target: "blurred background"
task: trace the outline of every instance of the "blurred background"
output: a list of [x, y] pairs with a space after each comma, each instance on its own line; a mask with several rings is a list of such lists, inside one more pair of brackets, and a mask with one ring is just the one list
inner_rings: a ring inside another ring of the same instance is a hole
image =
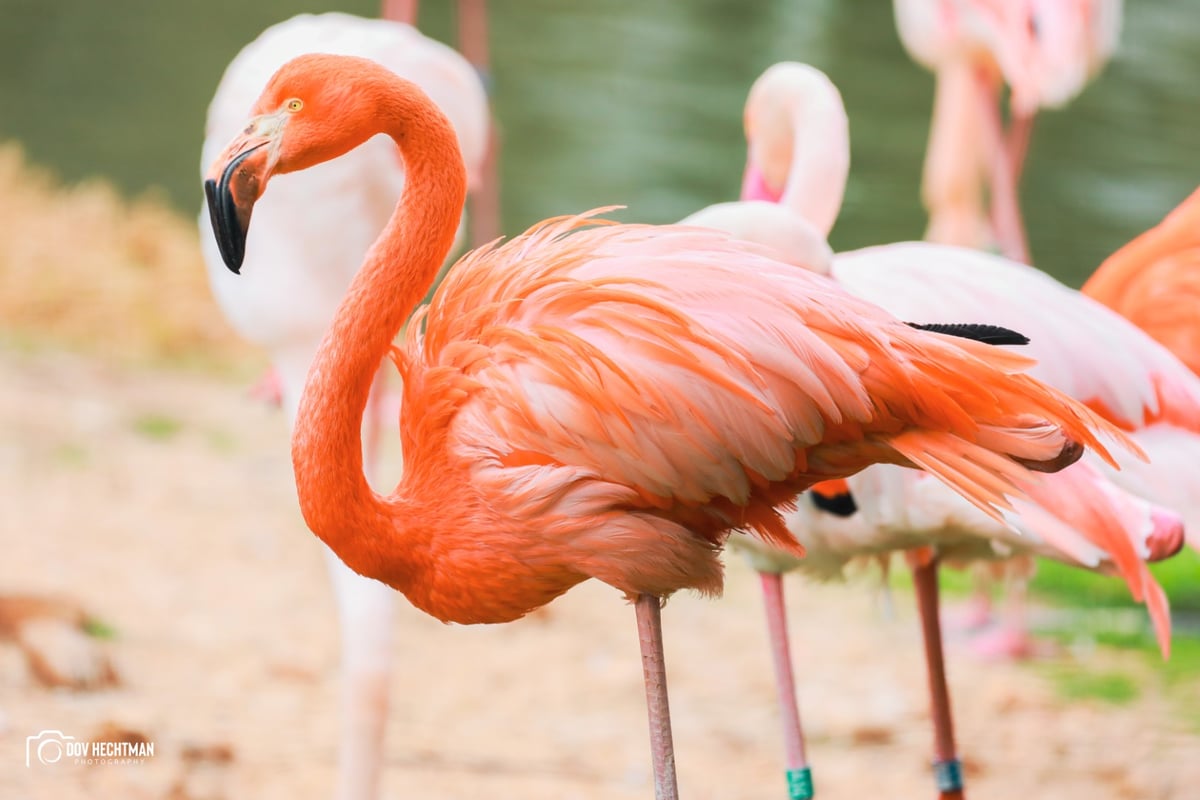
[[[267, 362], [233, 335], [212, 302], [196, 243], [205, 109], [228, 61], [265, 28], [297, 13], [336, 10], [375, 17], [378, 2], [0, 0], [0, 543], [0, 591], [67, 592], [88, 606], [91, 637], [110, 643], [122, 682], [94, 697], [33, 691], [17, 656], [0, 654], [0, 798], [126, 797], [177, 800], [327, 796], [332, 781], [337, 659], [332, 603], [317, 551], [295, 508], [282, 415], [244, 396]], [[838, 0], [490, 0], [489, 13], [494, 112], [500, 127], [503, 226], [508, 235], [546, 217], [614, 203], [622, 220], [669, 223], [707, 204], [737, 198], [744, 161], [741, 110], [752, 80], [776, 60], [803, 60], [825, 71], [842, 92], [851, 119], [852, 165], [845, 205], [830, 239], [835, 250], [921, 237], [926, 222], [918, 190], [933, 97], [933, 77], [902, 51], [887, 1]], [[448, 629], [404, 607], [385, 788], [442, 797], [477, 796], [480, 777], [502, 797], [631, 797], [644, 795], [643, 708], [627, 610], [610, 589], [590, 582], [537, 618], [501, 628]], [[1200, 560], [1192, 551], [1152, 569], [1171, 595], [1177, 636], [1171, 662], [1158, 659], [1145, 617], [1118, 581], [1045, 564], [1033, 585], [1044, 604], [1035, 626], [1057, 647], [1031, 666], [951, 666], [974, 797], [1190, 797], [1200, 721]], [[1116, 57], [1068, 108], [1039, 113], [1020, 193], [1035, 264], [1075, 287], [1114, 249], [1161, 219], [1200, 183], [1200, 10], [1180, 0], [1130, 0]], [[796, 591], [797, 652], [822, 656], [800, 667], [804, 707], [831, 797], [928, 789], [922, 665], [907, 591], [892, 625], [862, 584]], [[695, 797], [775, 797], [755, 776], [776, 772], [776, 723], [755, 585], [739, 564], [722, 603], [680, 596], [668, 612], [685, 621], [668, 635], [668, 659], [679, 678], [681, 776]], [[26, 735], [52, 727], [84, 735], [143, 736], [159, 742], [167, 756], [143, 772], [24, 773], [19, 750]], [[419, 29], [453, 44], [454, 2], [422, 2]], [[966, 579], [946, 571], [950, 590], [966, 592]], [[472, 665], [499, 671], [467, 680]]]
[[[628, 205], [622, 218], [653, 222], [674, 221], [707, 204], [736, 198], [744, 156], [740, 112], [749, 86], [767, 65], [780, 60], [806, 61], [826, 72], [841, 90], [848, 108], [853, 142], [851, 177], [844, 210], [831, 237], [836, 250], [921, 236], [925, 222], [917, 191], [932, 101], [933, 76], [913, 62], [900, 47], [889, 3], [869, 0], [767, 0], [747, 4], [728, 0], [563, 2], [559, 0], [492, 0], [490, 14], [495, 109], [503, 139], [502, 189], [505, 230], [511, 233], [548, 216], [606, 204]], [[213, 0], [203, 2], [0, 0], [0, 139], [18, 139], [34, 162], [51, 167], [68, 182], [99, 175], [134, 196], [148, 190], [189, 215], [200, 209], [198, 164], [205, 109], [226, 63], [268, 25], [299, 12], [332, 10], [376, 16], [379, 4], [370, 0], [340, 3]], [[1200, 120], [1200, 30], [1195, 9], [1173, 0], [1127, 2], [1119, 52], [1101, 75], [1066, 110], [1040, 115], [1021, 195], [1038, 266], [1076, 285], [1109, 253], [1174, 207], [1198, 183], [1194, 133]], [[425, 34], [453, 43], [453, 2], [429, 2], [421, 8], [420, 27]]]

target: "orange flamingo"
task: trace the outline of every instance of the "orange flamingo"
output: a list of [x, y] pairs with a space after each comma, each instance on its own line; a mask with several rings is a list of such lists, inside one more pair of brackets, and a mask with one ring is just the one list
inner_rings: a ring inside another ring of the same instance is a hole
[[[211, 237], [201, 237], [212, 290], [229, 322], [243, 338], [264, 348], [270, 357], [274, 387], [290, 421], [294, 420], [305, 376], [322, 336], [358, 264], [393, 210], [406, 178], [392, 142], [380, 137], [338, 162], [280, 180], [257, 208], [257, 239], [247, 248], [248, 276], [237, 282], [226, 269]], [[389, 21], [331, 13], [297, 16], [268, 28], [233, 60], [222, 77], [209, 108], [202, 161], [207, 166], [226, 142], [243, 127], [245, 114], [275, 70], [293, 56], [312, 51], [337, 52], [369, 57], [422, 84], [454, 123], [476, 188], [483, 160], [489, 122], [486, 95], [478, 76], [462, 56], [409, 26]], [[326, 564], [334, 590], [341, 638], [341, 726], [336, 795], [341, 800], [367, 800], [377, 795], [388, 702], [394, 592], [347, 569], [342, 562], [326, 550]], [[378, 403], [363, 432], [369, 471], [373, 471], [381, 423]]]
[[[848, 119], [838, 90], [822, 72], [808, 65], [786, 62], [771, 66], [752, 86], [743, 116], [749, 150], [743, 194], [776, 200], [778, 204], [751, 200], [710, 206], [683, 221], [717, 228], [770, 247], [795, 265], [833, 277], [852, 293], [903, 317], [947, 321], [984, 316], [1031, 334], [1036, 376], [1102, 409], [1112, 421], [1152, 439], [1167, 422], [1190, 425], [1190, 436], [1200, 433], [1200, 382], [1185, 366], [1125, 320], [1030, 267], [968, 249], [925, 243], [898, 243], [834, 256], [825, 239], [840, 209], [850, 163]], [[1168, 653], [1169, 621], [1165, 596], [1142, 562], [1173, 555], [1183, 542], [1179, 515], [1122, 491], [1090, 464], [1077, 464], [1028, 490], [1037, 504], [1024, 504], [1007, 526], [976, 511], [920, 474], [885, 466], [871, 467], [846, 481], [815, 490], [813, 505], [802, 502], [788, 523], [807, 551], [803, 560], [738, 537], [761, 575], [785, 729], [789, 779], [804, 787], [801, 797], [812, 795], [811, 773], [804, 750], [784, 621], [780, 574], [794, 568], [829, 577], [852, 558], [932, 545], [935, 558], [952, 561], [992, 561], [1019, 553], [1034, 553], [1124, 577], [1134, 598], [1147, 602], [1164, 655]], [[956, 761], [936, 613], [936, 562], [925, 554], [914, 563], [927, 645], [939, 759], [948, 784], [954, 783]], [[842, 506], [846, 519], [819, 511]]]
[[[1195, 191], [1158, 225], [1142, 234], [1106, 259], [1081, 289], [1083, 293], [1119, 312], [1171, 351], [1194, 372], [1200, 375], [1200, 324], [1196, 317], [1200, 304], [1200, 190]], [[1161, 463], [1171, 469], [1175, 479], [1167, 482], [1141, 468], [1113, 478], [1150, 498], [1180, 510], [1188, 524], [1189, 544], [1200, 552], [1200, 485], [1187, 479], [1198, 474], [1194, 467], [1200, 457], [1200, 437], [1178, 429], [1165, 429], [1143, 444], [1156, 464]]]
[[[1111, 459], [1096, 432], [1133, 446], [1120, 432], [1072, 399], [1023, 374], [1029, 359], [987, 344], [921, 330], [847, 294], [832, 282], [773, 259], [758, 246], [694, 228], [606, 224], [588, 215], [546, 221], [505, 244], [482, 248], [460, 259], [396, 348], [391, 343], [433, 280], [452, 243], [467, 183], [452, 125], [418, 87], [368, 59], [313, 54], [289, 61], [269, 82], [243, 130], [215, 160], [204, 183], [216, 239], [231, 271], [241, 268], [252, 211], [272, 177], [336, 159], [379, 132], [394, 138], [408, 171], [404, 194], [343, 299], [311, 368], [293, 436], [293, 458], [302, 512], [311, 529], [356, 572], [381, 580], [438, 620], [494, 624], [520, 618], [590, 577], [605, 581], [634, 601], [642, 646], [656, 797], [677, 798], [661, 636], [660, 601], [681, 588], [716, 594], [722, 587], [719, 548], [735, 526], [798, 553], [778, 510], [815, 481], [846, 476], [874, 462], [920, 465], [996, 516], [1033, 470], [1056, 471], [1077, 460], [1086, 446]], [[379, 496], [364, 479], [359, 431], [376, 368], [390, 353], [404, 380], [400, 431], [406, 469], [395, 492]]]

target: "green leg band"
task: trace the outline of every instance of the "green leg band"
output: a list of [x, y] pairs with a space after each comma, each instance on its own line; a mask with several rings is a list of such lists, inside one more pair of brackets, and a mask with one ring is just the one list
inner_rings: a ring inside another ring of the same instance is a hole
[[797, 769], [790, 769], [785, 772], [788, 785], [789, 800], [811, 800], [814, 796], [814, 790], [811, 769], [807, 767]]

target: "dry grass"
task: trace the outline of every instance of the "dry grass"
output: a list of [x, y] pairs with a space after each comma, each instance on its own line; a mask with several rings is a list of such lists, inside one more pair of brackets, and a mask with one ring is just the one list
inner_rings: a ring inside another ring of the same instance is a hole
[[123, 361], [169, 361], [231, 366], [259, 358], [227, 327], [208, 289], [194, 223], [152, 196], [129, 201], [103, 180], [65, 187], [44, 171], [27, 163], [18, 145], [0, 143], [0, 286], [0, 331], [17, 339], [51, 343]]

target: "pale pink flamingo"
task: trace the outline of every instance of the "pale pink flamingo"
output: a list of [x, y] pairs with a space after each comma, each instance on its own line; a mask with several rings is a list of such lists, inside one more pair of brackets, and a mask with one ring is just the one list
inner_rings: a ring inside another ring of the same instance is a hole
[[[415, 606], [446, 622], [495, 623], [518, 619], [588, 578], [603, 580], [635, 601], [643, 654], [657, 797], [677, 798], [660, 627], [660, 600], [681, 588], [716, 593], [723, 583], [718, 551], [735, 526], [799, 553], [777, 509], [814, 482], [849, 475], [876, 461], [923, 465], [993, 515], [1033, 468], [1053, 472], [1077, 460], [1085, 445], [1107, 456], [1095, 433], [1126, 439], [1083, 405], [1021, 373], [1030, 361], [1005, 349], [917, 329], [844, 292], [832, 282], [774, 259], [761, 247], [697, 228], [599, 224], [590, 214], [546, 221], [508, 243], [477, 250], [457, 262], [397, 348], [391, 342], [429, 287], [451, 246], [467, 186], [452, 126], [421, 89], [368, 59], [309, 54], [290, 61], [272, 78], [239, 136], [212, 163], [205, 186], [217, 241], [232, 272], [241, 269], [252, 209], [273, 177], [335, 159], [380, 131], [393, 136], [408, 169], [401, 202], [353, 281], [315, 358], [294, 428], [293, 455], [301, 508], [310, 526], [351, 568], [400, 590]], [[405, 470], [395, 493], [375, 494], [363, 476], [360, 425], [378, 363], [390, 352], [405, 382], [400, 424]]]
[[[306, 373], [322, 336], [361, 259], [390, 216], [406, 179], [394, 143], [379, 136], [337, 162], [280, 179], [256, 209], [256, 238], [246, 249], [247, 277], [238, 281], [226, 270], [211, 236], [201, 236], [212, 289], [223, 312], [238, 334], [267, 351], [289, 421], [294, 421]], [[474, 184], [483, 159], [489, 128], [486, 94], [474, 70], [459, 54], [404, 24], [332, 13], [298, 16], [271, 27], [243, 49], [226, 70], [210, 106], [202, 162], [207, 167], [225, 143], [244, 127], [244, 116], [276, 69], [291, 58], [311, 50], [367, 56], [421, 85], [452, 120]], [[326, 549], [326, 560], [337, 603], [342, 641], [341, 715], [336, 796], [345, 800], [365, 800], [376, 797], [388, 700], [394, 593], [382, 584], [356, 575]], [[379, 414], [366, 438], [368, 466], [373, 465]], [[208, 226], [206, 211], [200, 224]]]
[[[490, 125], [482, 163], [479, 167], [479, 181], [472, 187], [469, 220], [472, 246], [476, 247], [501, 236], [499, 172], [500, 150], [499, 134], [495, 125]], [[458, 49], [474, 68], [490, 93], [492, 81], [487, 15], [487, 0], [458, 0], [456, 13]], [[419, 0], [382, 0], [381, 11], [383, 17], [417, 27]]]
[[[1111, 56], [1116, 47], [1121, 23], [1122, 0], [894, 0], [895, 19], [902, 43], [914, 59], [936, 73], [934, 108], [921, 192], [930, 217], [927, 240], [976, 247], [989, 247], [994, 239], [1004, 255], [1027, 264], [1029, 259], [1017, 195], [1017, 185], [1036, 111], [1060, 107], [1077, 95]], [[1002, 121], [1001, 90], [1006, 83], [1010, 89], [1011, 128], [1006, 135]], [[990, 214], [984, 199], [990, 194]]]
[[[714, 227], [771, 247], [791, 263], [831, 277], [850, 291], [904, 318], [953, 321], [988, 318], [1031, 336], [1038, 377], [1102, 409], [1117, 424], [1152, 438], [1163, 424], [1181, 422], [1200, 432], [1200, 382], [1179, 361], [1123, 319], [1031, 267], [963, 248], [921, 243], [894, 244], [833, 256], [824, 239], [837, 216], [849, 169], [848, 122], [838, 89], [818, 69], [786, 62], [769, 68], [751, 89], [744, 116], [749, 153], [742, 195], [754, 199], [708, 207], [683, 222]], [[1092, 465], [1080, 464], [1047, 478], [1029, 492], [1037, 504], [1022, 504], [1018, 518], [1008, 520], [1021, 534], [961, 504], [915, 474], [878, 466], [848, 480], [860, 512], [842, 521], [803, 503], [788, 522], [807, 551], [803, 560], [759, 546], [753, 548], [752, 562], [762, 575], [784, 719], [789, 773], [811, 793], [811, 782], [795, 700], [781, 594], [780, 573], [799, 565], [817, 573], [834, 574], [851, 557], [933, 545], [936, 557], [957, 561], [1004, 558], [1020, 552], [1044, 555], [1092, 569], [1117, 570], [1126, 580], [1134, 597], [1148, 603], [1165, 656], [1169, 623], [1165, 597], [1141, 561], [1172, 555], [1182, 541], [1179, 516], [1121, 491]], [[948, 787], [958, 778], [936, 615], [936, 562], [924, 557], [915, 565], [930, 664], [941, 776]]]
[[[895, 17], [901, 40], [914, 59], [936, 72], [937, 87], [922, 189], [930, 217], [927, 240], [976, 247], [990, 247], [994, 241], [1004, 255], [1027, 264], [1030, 260], [1017, 191], [1035, 115], [1041, 108], [1060, 108], [1076, 97], [1116, 51], [1121, 26], [1122, 0], [894, 0]], [[1005, 577], [1009, 606], [1004, 627], [976, 639], [977, 650], [1002, 657], [1027, 655], [1021, 602], [1032, 565], [1021, 561], [975, 573], [977, 588], [964, 621], [969, 628], [985, 625], [991, 618], [990, 582], [995, 574]], [[1009, 88], [1009, 129], [1006, 134], [1002, 120], [1001, 95], [1005, 83]]]

